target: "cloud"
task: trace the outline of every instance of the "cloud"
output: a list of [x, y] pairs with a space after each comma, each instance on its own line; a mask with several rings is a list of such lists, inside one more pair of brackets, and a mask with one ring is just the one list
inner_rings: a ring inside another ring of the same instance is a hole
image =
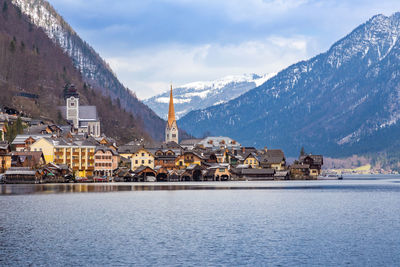
[[314, 41], [303, 36], [286, 37], [278, 36], [272, 36], [261, 40], [255, 40], [243, 42], [239, 44], [231, 44], [223, 45], [215, 43], [193, 46], [178, 44], [173, 44], [142, 49], [133, 50], [123, 56], [116, 57], [111, 55], [105, 58], [114, 70], [118, 73], [120, 78], [136, 92], [139, 98], [147, 98], [155, 94], [168, 89], [170, 81], [176, 86], [199, 80], [211, 80], [219, 78], [228, 74], [233, 75], [238, 75], [246, 73], [262, 73], [275, 72], [296, 61], [305, 59], [309, 56], [307, 48]]
[[210, 80], [229, 75], [239, 75], [245, 73], [261, 73], [276, 72], [291, 64], [311, 57], [326, 50], [335, 42], [374, 15], [380, 13], [387, 15], [400, 10], [400, 1], [396, 0], [211, 0], [113, 0], [49, 0], [74, 29], [108, 61], [122, 83], [134, 90], [141, 99], [166, 90], [170, 81], [177, 85], [200, 80]]

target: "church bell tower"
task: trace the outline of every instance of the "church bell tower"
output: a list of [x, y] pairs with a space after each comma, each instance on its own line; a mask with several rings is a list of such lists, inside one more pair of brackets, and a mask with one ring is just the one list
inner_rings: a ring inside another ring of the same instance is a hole
[[174, 142], [179, 143], [178, 140], [178, 129], [175, 116], [174, 106], [173, 101], [172, 86], [171, 84], [170, 97], [169, 108], [168, 119], [165, 132], [165, 141], [166, 143], [170, 142]]

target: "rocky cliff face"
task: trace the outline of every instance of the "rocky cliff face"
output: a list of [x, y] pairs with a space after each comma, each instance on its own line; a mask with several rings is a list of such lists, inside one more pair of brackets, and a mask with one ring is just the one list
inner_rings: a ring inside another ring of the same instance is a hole
[[162, 139], [165, 122], [161, 119], [149, 108], [137, 99], [135, 95], [120, 83], [108, 65], [97, 53], [92, 47], [82, 40], [70, 26], [62, 18], [46, 0], [12, 0], [12, 3], [19, 7], [22, 12], [29, 17], [32, 23], [43, 29], [50, 39], [64, 50], [71, 58], [75, 67], [79, 70], [86, 81], [104, 95], [110, 96], [114, 100], [119, 99], [120, 105], [143, 121], [145, 129], [156, 139]]
[[399, 122], [400, 114], [400, 45], [399, 41], [400, 27], [400, 12], [388, 17], [378, 14], [336, 43], [326, 52], [306, 61], [295, 64], [282, 71], [262, 85], [229, 102], [198, 111], [190, 112], [178, 122], [180, 126], [196, 136], [208, 131], [215, 135], [229, 135], [247, 145], [281, 147], [291, 155], [297, 155], [302, 145], [307, 151], [335, 156], [343, 156], [355, 153], [364, 153], [381, 151], [399, 144], [396, 137], [400, 132]]
[[[227, 102], [264, 83], [265, 81], [274, 76], [274, 74], [256, 75], [258, 74], [245, 74], [247, 75], [229, 76], [213, 81], [207, 81], [193, 82], [173, 89], [175, 110], [178, 119], [193, 110], [203, 109], [215, 105]], [[160, 117], [166, 119], [167, 115], [169, 99], [169, 90], [163, 93], [145, 100], [144, 103], [154, 110]]]

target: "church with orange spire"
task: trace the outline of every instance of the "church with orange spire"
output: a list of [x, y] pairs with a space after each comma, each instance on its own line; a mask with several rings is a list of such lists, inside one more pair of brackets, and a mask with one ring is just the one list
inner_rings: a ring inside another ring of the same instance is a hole
[[168, 119], [165, 131], [165, 141], [166, 143], [173, 142], [179, 143], [178, 133], [178, 129], [176, 121], [174, 107], [173, 101], [172, 84], [171, 86], [170, 95], [169, 110], [168, 115]]

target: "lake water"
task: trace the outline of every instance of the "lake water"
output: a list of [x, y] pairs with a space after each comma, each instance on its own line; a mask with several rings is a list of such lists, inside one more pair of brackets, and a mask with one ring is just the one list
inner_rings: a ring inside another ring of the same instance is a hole
[[252, 266], [336, 266], [340, 265], [361, 266], [400, 266], [400, 178], [390, 177], [354, 177], [339, 181], [233, 182], [207, 183], [140, 184], [44, 185], [0, 185], [0, 266], [11, 265], [17, 266], [34, 265], [58, 266], [63, 265], [104, 265], [229, 266], [243, 265]]

